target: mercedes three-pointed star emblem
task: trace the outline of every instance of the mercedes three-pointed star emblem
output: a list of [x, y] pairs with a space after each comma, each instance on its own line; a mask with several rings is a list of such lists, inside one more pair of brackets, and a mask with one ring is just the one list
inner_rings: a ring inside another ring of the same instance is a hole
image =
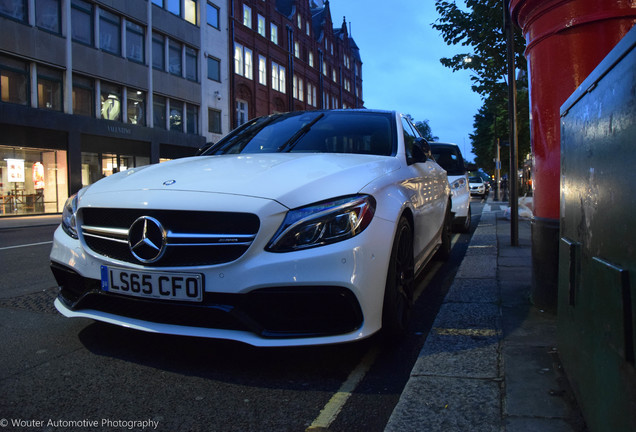
[[144, 263], [153, 263], [159, 260], [164, 254], [166, 247], [166, 231], [158, 220], [149, 216], [142, 216], [134, 221], [129, 230], [128, 237], [128, 242], [130, 250], [134, 257]]

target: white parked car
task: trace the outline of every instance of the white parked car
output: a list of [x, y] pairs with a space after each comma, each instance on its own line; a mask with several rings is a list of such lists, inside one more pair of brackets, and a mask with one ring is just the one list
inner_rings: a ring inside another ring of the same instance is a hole
[[485, 199], [487, 196], [487, 190], [486, 185], [484, 181], [481, 177], [477, 176], [470, 176], [469, 181], [470, 191], [471, 195], [476, 195], [480, 196]]
[[390, 335], [404, 333], [413, 301], [414, 279], [436, 253], [444, 257], [450, 253], [451, 199], [446, 173], [430, 156], [429, 147], [406, 117], [394, 112], [360, 110], [291, 112], [253, 119], [198, 156], [122, 171], [83, 189], [67, 201], [50, 256], [52, 269], [61, 290], [54, 306], [66, 317], [84, 317], [150, 332], [237, 340], [257, 346], [282, 346], [338, 343], [366, 338], [383, 328]]
[[470, 194], [467, 171], [461, 151], [457, 145], [450, 143], [432, 142], [430, 145], [433, 157], [439, 165], [446, 170], [452, 193], [452, 210], [454, 214], [454, 226], [459, 232], [469, 232], [471, 221]]

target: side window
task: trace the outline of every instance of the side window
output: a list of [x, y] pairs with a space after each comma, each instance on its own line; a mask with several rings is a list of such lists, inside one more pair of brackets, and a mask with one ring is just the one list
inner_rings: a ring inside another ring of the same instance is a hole
[[405, 150], [408, 163], [412, 163], [412, 151], [415, 141], [419, 136], [415, 129], [408, 120], [406, 117], [401, 117], [403, 129], [405, 146]]

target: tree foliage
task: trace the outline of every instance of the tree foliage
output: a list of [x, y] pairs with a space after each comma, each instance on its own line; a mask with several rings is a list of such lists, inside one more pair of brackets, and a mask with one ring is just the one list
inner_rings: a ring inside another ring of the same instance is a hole
[[[498, 138], [500, 143], [508, 143], [508, 95], [506, 45], [503, 22], [503, 0], [465, 0], [461, 6], [457, 1], [436, 0], [436, 9], [440, 17], [432, 26], [439, 31], [444, 41], [449, 45], [460, 45], [466, 47], [466, 51], [449, 58], [440, 59], [441, 63], [454, 71], [463, 70], [471, 71], [472, 90], [482, 97], [483, 105], [474, 117], [474, 133], [470, 135], [473, 151], [476, 156], [476, 164], [490, 172], [494, 169], [495, 145]], [[520, 160], [530, 151], [529, 132], [528, 98], [526, 72], [527, 63], [523, 56], [525, 42], [519, 31], [515, 31], [515, 61], [518, 72], [517, 89], [517, 107], [519, 156]], [[501, 160], [506, 162], [509, 149], [504, 146], [501, 155]]]

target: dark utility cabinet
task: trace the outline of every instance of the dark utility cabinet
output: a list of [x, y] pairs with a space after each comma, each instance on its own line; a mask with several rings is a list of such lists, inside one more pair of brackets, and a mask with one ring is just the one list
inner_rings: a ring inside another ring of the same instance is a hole
[[558, 305], [558, 336], [561, 359], [590, 431], [636, 431], [636, 371], [635, 367], [636, 325], [636, 26], [623, 39], [561, 107], [561, 189]]

